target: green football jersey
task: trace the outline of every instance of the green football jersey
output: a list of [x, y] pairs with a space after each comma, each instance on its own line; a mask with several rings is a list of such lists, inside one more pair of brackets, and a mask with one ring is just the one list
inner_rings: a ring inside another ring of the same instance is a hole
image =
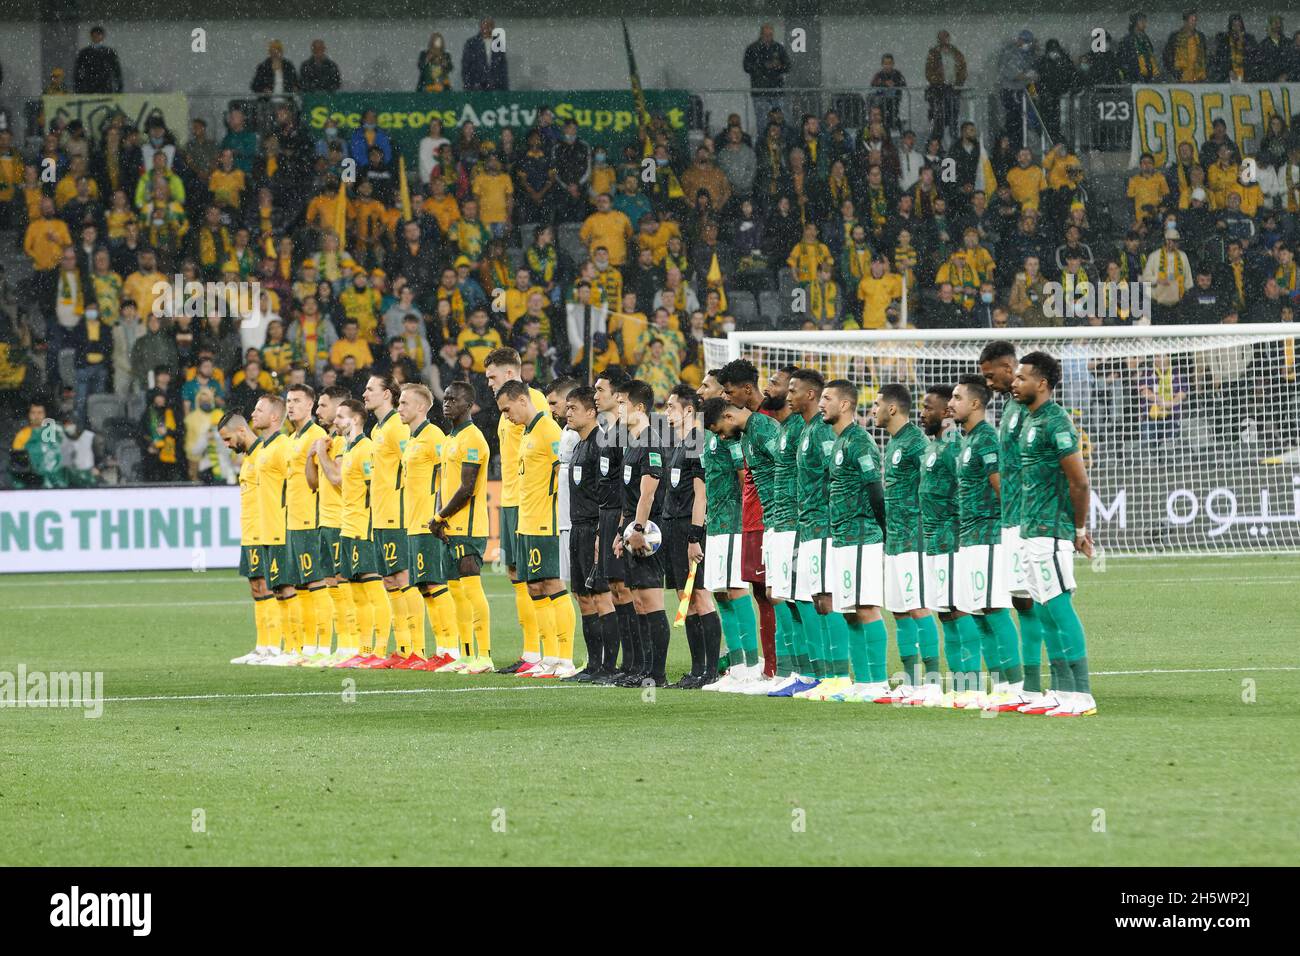
[[775, 419], [759, 412], [752, 412], [739, 439], [744, 462], [748, 468], [766, 518], [769, 506], [773, 499], [776, 465], [781, 427]]
[[926, 554], [950, 554], [958, 549], [959, 514], [956, 466], [961, 446], [959, 431], [953, 430], [932, 440], [926, 447], [922, 461], [919, 494]]
[[1001, 515], [999, 499], [989, 480], [990, 476], [998, 473], [999, 458], [997, 433], [987, 421], [982, 421], [962, 438], [957, 467], [960, 515], [960, 546], [996, 543], [1000, 538]]
[[831, 450], [835, 441], [834, 431], [824, 421], [818, 413], [802, 431], [797, 454], [797, 528], [799, 540], [804, 541], [826, 538], [829, 534], [829, 469]]
[[1028, 416], [1020, 437], [1021, 475], [1021, 537], [1048, 537], [1073, 540], [1076, 528], [1067, 479], [1060, 465], [1060, 460], [1080, 450], [1079, 437], [1069, 414], [1059, 404], [1049, 400]]
[[893, 555], [923, 551], [924, 545], [920, 508], [919, 489], [922, 463], [927, 443], [924, 433], [915, 423], [908, 422], [889, 440], [884, 453], [884, 494], [887, 531], [885, 553]]
[[848, 425], [835, 440], [831, 454], [830, 479], [830, 524], [832, 541], [836, 547], [880, 543], [884, 538], [884, 533], [878, 522], [867, 490], [869, 485], [882, 481], [880, 452], [874, 438], [854, 421]]
[[772, 500], [771, 505], [764, 503], [764, 518], [766, 529], [774, 531], [791, 531], [796, 529], [798, 511], [798, 478], [796, 453], [805, 424], [803, 416], [791, 413], [780, 427]]
[[704, 443], [701, 458], [705, 481], [706, 507], [706, 535], [739, 534], [741, 529], [741, 492], [733, 452], [739, 454], [737, 442], [722, 439], [711, 432]]
[[1024, 406], [1009, 395], [1002, 409], [998, 427], [1002, 526], [1013, 527], [1020, 525], [1021, 487], [1021, 476], [1020, 434], [1029, 411]]

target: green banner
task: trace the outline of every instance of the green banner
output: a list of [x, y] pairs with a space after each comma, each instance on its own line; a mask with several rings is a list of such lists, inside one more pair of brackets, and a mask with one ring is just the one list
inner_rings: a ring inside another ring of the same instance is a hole
[[[541, 108], [549, 105], [555, 112], [557, 126], [572, 118], [577, 123], [580, 138], [589, 144], [609, 148], [611, 161], [616, 160], [623, 146], [635, 140], [636, 108], [630, 89], [557, 92], [340, 93], [303, 95], [303, 109], [309, 127], [317, 136], [332, 115], [347, 136], [359, 126], [365, 109], [376, 109], [378, 125], [411, 164], [418, 155], [419, 141], [427, 134], [430, 120], [441, 117], [446, 138], [455, 142], [459, 126], [468, 121], [478, 127], [480, 139], [495, 140], [499, 129], [512, 128], [521, 147], [526, 130], [535, 125]], [[645, 90], [645, 97], [651, 114], [662, 113], [683, 147], [686, 141], [689, 94], [682, 90]]]

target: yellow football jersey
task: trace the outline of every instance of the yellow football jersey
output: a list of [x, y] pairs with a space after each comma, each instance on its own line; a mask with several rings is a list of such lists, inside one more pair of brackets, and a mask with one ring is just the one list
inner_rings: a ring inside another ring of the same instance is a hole
[[257, 457], [261, 442], [258, 438], [245, 453], [239, 472], [241, 531], [241, 545], [247, 546], [260, 544], [260, 529], [256, 465]]
[[[326, 477], [318, 462], [318, 488], [320, 504], [320, 527], [333, 529], [341, 527], [341, 490]], [[331, 459], [337, 462], [345, 449], [346, 441], [342, 436], [334, 436], [329, 439], [328, 454]]]
[[439, 483], [441, 471], [441, 456], [446, 436], [436, 424], [427, 421], [419, 423], [411, 433], [403, 453], [404, 522], [409, 535], [429, 534], [428, 524], [441, 505]]
[[469, 502], [447, 520], [446, 530], [449, 535], [476, 537], [488, 536], [486, 494], [489, 448], [485, 437], [479, 428], [470, 421], [447, 434], [443, 444], [441, 475], [441, 500], [448, 503], [460, 487], [462, 466], [466, 463], [480, 465]]
[[552, 535], [558, 533], [557, 516], [557, 491], [558, 455], [562, 430], [551, 414], [547, 411], [538, 413], [524, 430], [521, 443], [519, 464], [520, 496], [518, 533], [533, 535]]
[[290, 454], [291, 439], [282, 433], [277, 432], [262, 440], [256, 467], [259, 509], [259, 521], [261, 530], [259, 545], [283, 545], [286, 541], [286, 491]]
[[314, 442], [329, 437], [322, 427], [310, 419], [301, 429], [289, 435], [289, 453], [286, 497], [288, 529], [293, 530], [309, 530], [319, 527], [320, 500], [318, 491], [311, 488], [306, 479], [305, 469], [307, 457]]
[[409, 436], [409, 428], [400, 418], [394, 408], [371, 429], [370, 438], [374, 445], [372, 456], [371, 493], [372, 528], [401, 529], [403, 524], [402, 454]]
[[[519, 506], [520, 501], [519, 470], [519, 449], [524, 427], [513, 425], [505, 415], [501, 415], [498, 424], [499, 453], [501, 457], [501, 507]], [[535, 409], [541, 412], [549, 412], [549, 407], [545, 395], [537, 389], [529, 387], [529, 394]]]
[[341, 481], [341, 536], [367, 541], [371, 536], [370, 483], [372, 464], [373, 442], [362, 434], [345, 447], [340, 463]]

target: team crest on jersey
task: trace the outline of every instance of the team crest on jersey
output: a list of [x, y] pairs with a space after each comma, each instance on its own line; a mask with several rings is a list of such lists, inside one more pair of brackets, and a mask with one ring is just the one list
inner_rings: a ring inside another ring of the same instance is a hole
[[679, 485], [681, 474], [680, 468], [674, 468], [670, 470], [670, 485], [675, 488]]
[[805, 437], [801, 444], [801, 451], [807, 451], [810, 445], [810, 438]]
[[782, 452], [784, 452], [786, 448], [787, 444], [787, 437], [783, 435], [780, 439], [779, 447]]
[[843, 460], [843, 449], [837, 451], [835, 457], [835, 463], [837, 466], [842, 464]]
[[405, 438], [399, 441], [399, 447], [400, 451], [404, 452], [408, 442]]
[[1029, 430], [1026, 437], [1026, 441], [1029, 443], [1033, 443], [1036, 433], [1036, 426], [1032, 426]]
[[937, 453], [932, 452], [926, 460], [926, 465], [927, 469], [932, 468], [935, 463], [937, 459]]
[[633, 471], [633, 467], [630, 465], [625, 465], [623, 469], [623, 479], [625, 484], [630, 484], [632, 479]]
[[572, 469], [573, 480], [575, 484], [581, 484], [582, 480], [582, 466], [574, 466]]
[[968, 447], [963, 450], [962, 459], [963, 463], [968, 463], [971, 457], [971, 449], [972, 448]]
[[1013, 413], [1008, 422], [1008, 426], [1010, 430], [1014, 430], [1016, 427], [1019, 420], [1019, 416], [1018, 412]]
[[892, 462], [896, 465], [900, 463], [902, 457], [902, 453], [901, 449], [897, 449], [894, 453], [892, 457]]
[[608, 456], [602, 456], [599, 460], [599, 465], [600, 471], [603, 476], [607, 476], [609, 472], [609, 468], [610, 464]]

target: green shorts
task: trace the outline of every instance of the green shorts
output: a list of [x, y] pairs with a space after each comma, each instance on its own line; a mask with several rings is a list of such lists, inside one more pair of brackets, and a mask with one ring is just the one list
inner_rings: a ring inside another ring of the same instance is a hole
[[343, 536], [340, 540], [341, 561], [340, 576], [348, 580], [355, 581], [366, 575], [375, 575], [379, 573], [374, 541], [370, 539], [356, 539]]
[[448, 580], [458, 580], [462, 577], [459, 567], [460, 560], [469, 555], [477, 558], [480, 569], [487, 544], [487, 536], [449, 536], [447, 542], [447, 554], [445, 568]]
[[375, 544], [376, 554], [379, 561], [381, 575], [385, 576], [394, 575], [408, 568], [409, 547], [405, 528], [386, 529], [372, 529], [372, 537]]
[[521, 565], [517, 570], [520, 581], [531, 582], [560, 578], [560, 562], [559, 535], [535, 535], [519, 534], [517, 540]]
[[250, 579], [266, 577], [266, 573], [264, 553], [262, 547], [257, 545], [241, 545], [239, 571], [240, 576]]
[[341, 575], [342, 560], [341, 545], [341, 529], [322, 526], [319, 530], [321, 542], [320, 560], [326, 577]]
[[445, 584], [447, 580], [446, 564], [447, 546], [435, 535], [431, 533], [408, 535], [409, 549], [409, 566], [412, 584]]
[[500, 544], [503, 563], [508, 567], [517, 568], [517, 550], [518, 506], [502, 506], [500, 510]]
[[264, 566], [267, 585], [272, 590], [287, 586], [296, 586], [297, 582], [295, 566], [291, 556], [289, 545], [285, 544], [259, 546]]
[[291, 529], [287, 530], [287, 544], [292, 557], [294, 581], [296, 585], [302, 586], [322, 580], [330, 571], [321, 563], [321, 535], [319, 529], [296, 530]]

